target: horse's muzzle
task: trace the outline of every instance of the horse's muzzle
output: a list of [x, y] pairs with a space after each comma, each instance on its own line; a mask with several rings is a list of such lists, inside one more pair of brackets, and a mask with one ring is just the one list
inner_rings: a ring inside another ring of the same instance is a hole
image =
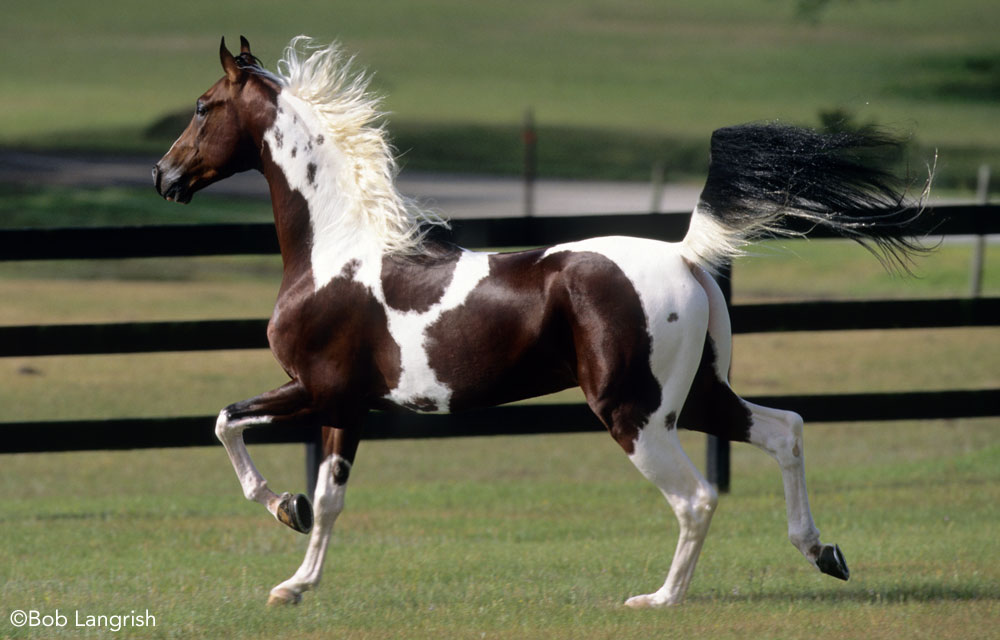
[[191, 193], [186, 187], [181, 180], [170, 175], [171, 172], [166, 172], [161, 169], [159, 164], [155, 164], [152, 170], [152, 175], [154, 186], [159, 194], [166, 200], [186, 204], [191, 200]]
[[161, 185], [161, 173], [160, 169], [158, 165], [154, 165], [152, 171], [152, 175], [154, 186], [158, 193], [162, 196]]

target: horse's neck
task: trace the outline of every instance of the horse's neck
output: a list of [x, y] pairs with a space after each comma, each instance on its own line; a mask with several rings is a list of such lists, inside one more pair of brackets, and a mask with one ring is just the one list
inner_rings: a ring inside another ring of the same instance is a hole
[[[334, 144], [308, 111], [292, 100], [279, 100], [275, 122], [264, 135], [263, 166], [270, 188], [278, 237], [284, 264], [286, 278], [299, 276], [308, 268], [317, 290], [341, 273], [347, 264], [360, 265], [364, 269], [379, 269], [382, 250], [350, 210], [358, 205], [352, 179], [349, 159]], [[371, 276], [364, 272], [358, 276]]]

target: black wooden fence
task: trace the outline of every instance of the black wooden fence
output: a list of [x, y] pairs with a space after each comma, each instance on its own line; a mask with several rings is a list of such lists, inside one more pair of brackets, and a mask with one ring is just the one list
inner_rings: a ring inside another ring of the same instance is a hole
[[[276, 235], [271, 224], [225, 224], [0, 230], [0, 260], [107, 259], [277, 253]], [[265, 319], [14, 326], [0, 326], [0, 357], [163, 352], [266, 348]], [[734, 333], [987, 326], [1000, 325], [1000, 298], [966, 298], [960, 299], [781, 303], [733, 306], [731, 310]], [[0, 453], [38, 452], [215, 445], [214, 416], [182, 417], [0, 423]], [[1000, 416], [1000, 389], [751, 397], [752, 402], [798, 411], [810, 422], [831, 422]], [[584, 404], [545, 405], [511, 405], [452, 415], [422, 415], [405, 412], [373, 412], [365, 426], [366, 439], [451, 437], [456, 436], [577, 432], [603, 428]], [[689, 217], [685, 214], [631, 214], [572, 217], [460, 220], [453, 222], [453, 240], [463, 246], [526, 246], [551, 244], [601, 235], [633, 235], [676, 241], [685, 235]], [[1000, 233], [1000, 206], [942, 206], [921, 216], [919, 231], [939, 235], [980, 235]], [[245, 432], [248, 443], [304, 442], [314, 446], [317, 435], [315, 427], [261, 427]], [[728, 485], [727, 449], [721, 449], [722, 458], [709, 458], [709, 473], [723, 491]], [[820, 230], [809, 230], [810, 237], [828, 237]]]

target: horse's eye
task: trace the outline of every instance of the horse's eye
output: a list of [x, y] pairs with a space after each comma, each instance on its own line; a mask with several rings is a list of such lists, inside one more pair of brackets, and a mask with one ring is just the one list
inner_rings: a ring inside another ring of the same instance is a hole
[[206, 106], [200, 100], [196, 104], [196, 115], [200, 116], [204, 116], [207, 112]]

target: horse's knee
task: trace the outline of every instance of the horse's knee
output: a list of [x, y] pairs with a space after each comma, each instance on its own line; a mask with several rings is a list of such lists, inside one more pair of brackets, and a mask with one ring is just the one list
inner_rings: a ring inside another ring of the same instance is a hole
[[774, 410], [754, 410], [753, 421], [750, 432], [750, 442], [769, 453], [783, 467], [794, 467], [802, 464], [804, 455], [803, 436], [804, 421], [800, 415], [792, 411]]
[[227, 410], [223, 409], [218, 415], [215, 427], [215, 434], [218, 440], [224, 443], [227, 441], [229, 432], [229, 418]]
[[700, 520], [710, 520], [716, 509], [718, 504], [718, 493], [715, 487], [711, 484], [707, 482], [700, 483], [699, 489], [693, 502], [693, 509]]
[[335, 517], [343, 511], [345, 504], [345, 500], [346, 486], [332, 483], [326, 483], [322, 484], [317, 484], [317, 490], [314, 497], [314, 509], [319, 517], [320, 514], [328, 514]]
[[672, 505], [683, 530], [693, 532], [701, 532], [707, 528], [718, 505], [718, 493], [714, 486], [706, 481], [699, 483], [696, 490], [689, 496], [681, 500], [674, 500]]
[[345, 508], [344, 487], [337, 487], [329, 493], [319, 494], [314, 502], [314, 512], [315, 518], [321, 526], [329, 526], [335, 521]]
[[242, 438], [243, 427], [234, 424], [230, 417], [228, 410], [224, 409], [218, 415], [215, 428], [216, 437], [224, 445], [232, 460], [245, 497], [249, 500], [263, 503], [277, 498], [270, 490], [266, 482], [260, 475], [253, 466], [246, 451]]
[[221, 410], [218, 416], [215, 427], [215, 434], [218, 440], [224, 444], [232, 443], [235, 438], [241, 436], [246, 426], [238, 424], [238, 420], [234, 421], [230, 415], [228, 408]]
[[803, 432], [804, 422], [801, 416], [794, 412], [783, 412], [780, 419], [786, 429], [779, 440], [780, 444], [778, 448], [778, 462], [784, 466], [796, 466], [802, 464], [804, 456], [804, 447]]
[[346, 483], [352, 466], [346, 459], [333, 455], [322, 463], [314, 499], [314, 509], [318, 519], [335, 519], [343, 511], [345, 504]]

